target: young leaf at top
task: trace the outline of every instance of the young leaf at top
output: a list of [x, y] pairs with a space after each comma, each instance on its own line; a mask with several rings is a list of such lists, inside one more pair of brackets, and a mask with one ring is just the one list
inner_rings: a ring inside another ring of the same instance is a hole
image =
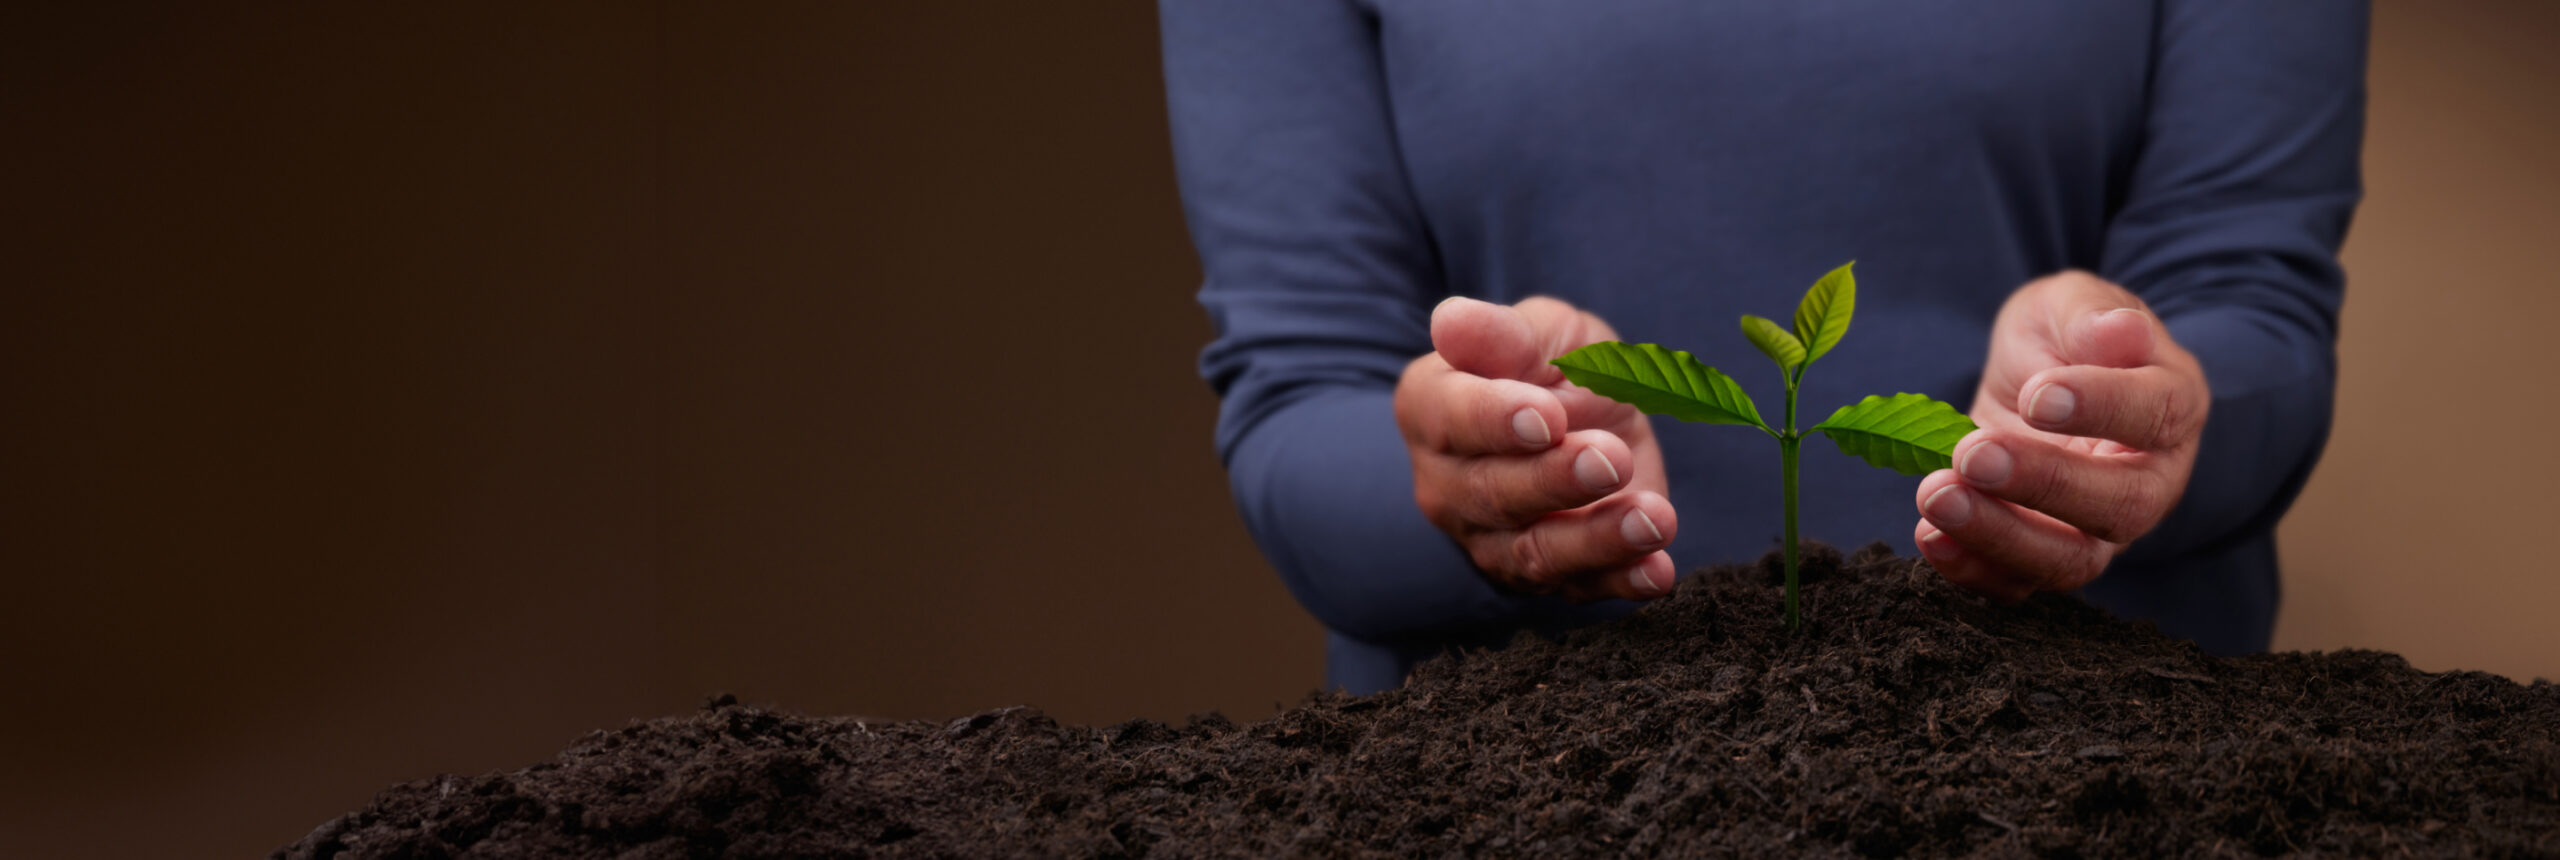
[[1807, 350], [1805, 364], [1817, 360], [1839, 343], [1849, 326], [1855, 305], [1855, 280], [1851, 261], [1822, 276], [1807, 292], [1801, 301], [1794, 317], [1794, 334]]
[[1952, 450], [1958, 441], [1977, 427], [1970, 419], [1947, 404], [1921, 394], [1905, 393], [1889, 397], [1869, 396], [1855, 404], [1844, 406], [1811, 430], [1826, 433], [1844, 453], [1860, 457], [1871, 465], [1892, 469], [1908, 476], [1921, 476], [1952, 466]]
[[1605, 341], [1585, 346], [1551, 361], [1573, 382], [1600, 395], [1638, 407], [1641, 411], [1698, 423], [1747, 425], [1768, 429], [1748, 396], [1732, 378], [1697, 361], [1692, 354], [1655, 345]]
[[1791, 372], [1805, 361], [1806, 351], [1803, 343], [1785, 329], [1770, 319], [1752, 315], [1744, 315], [1741, 320], [1742, 330], [1751, 342], [1780, 366], [1782, 370]]

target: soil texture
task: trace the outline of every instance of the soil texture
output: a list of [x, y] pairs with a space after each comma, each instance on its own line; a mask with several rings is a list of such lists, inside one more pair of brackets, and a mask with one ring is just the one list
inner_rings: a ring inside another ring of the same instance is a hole
[[773, 712], [719, 699], [698, 713], [592, 734], [550, 761], [510, 772], [402, 784], [276, 853], [277, 858], [985, 856], [1870, 856], [2113, 857], [2335, 855], [2560, 857], [2560, 687], [2468, 672], [2420, 673], [2392, 654], [2354, 651], [2219, 659], [2061, 595], [1997, 607], [1949, 588], [1927, 566], [1875, 545], [1850, 556], [1810, 550], [1804, 633], [1781, 630], [1774, 557], [1685, 577], [1675, 594], [1620, 622], [1427, 663], [1403, 689], [1361, 698], [1325, 694], [1247, 726], [1210, 714], [1176, 726], [1141, 720], [1102, 728], [1063, 726], [1030, 708], [992, 710], [944, 723], [874, 723]]

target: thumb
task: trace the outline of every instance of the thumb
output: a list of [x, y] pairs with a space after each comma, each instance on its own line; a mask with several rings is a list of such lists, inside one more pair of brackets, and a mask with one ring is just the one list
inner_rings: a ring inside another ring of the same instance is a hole
[[2140, 367], [2150, 362], [2161, 329], [2143, 301], [2128, 290], [2086, 273], [2070, 272], [2047, 279], [2051, 285], [2044, 298], [2046, 328], [2057, 357], [2067, 363], [2116, 368]]
[[2068, 343], [2066, 355], [2075, 363], [2112, 368], [2137, 368], [2152, 363], [2156, 345], [2166, 333], [2148, 311], [2140, 307], [2117, 307], [2090, 311], [2076, 321], [2076, 331]]
[[1541, 354], [1544, 341], [1527, 316], [1515, 308], [1464, 297], [1451, 297], [1433, 309], [1430, 328], [1434, 348], [1455, 370], [1491, 379], [1514, 379], [1548, 386], [1562, 377], [1560, 371], [1545, 363], [1550, 356]]

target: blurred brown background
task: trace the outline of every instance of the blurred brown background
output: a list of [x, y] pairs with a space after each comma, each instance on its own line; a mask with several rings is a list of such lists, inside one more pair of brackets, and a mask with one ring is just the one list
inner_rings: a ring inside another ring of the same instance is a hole
[[[587, 731], [690, 708], [713, 691], [811, 712], [931, 719], [1021, 702], [1088, 724], [1216, 709], [1255, 718], [1318, 684], [1321, 640], [1257, 557], [1230, 508], [1208, 438], [1215, 403], [1190, 366], [1207, 334], [1173, 186], [1149, 3], [663, 4], [559, 2], [413, 5], [14, 4], [0, 13], [0, 116], [6, 116], [8, 229], [0, 232], [0, 571], [0, 857], [260, 855], [400, 780], [531, 764]], [[2560, 234], [2560, 5], [2385, 4], [2374, 38], [2368, 200], [2354, 233], [2339, 426], [2327, 460], [2284, 532], [2289, 578], [2280, 646], [2397, 649], [2422, 666], [2560, 676], [2560, 579], [2543, 559], [2560, 461], [2532, 428], [2554, 422], [2547, 334], [2560, 294], [2543, 254]]]

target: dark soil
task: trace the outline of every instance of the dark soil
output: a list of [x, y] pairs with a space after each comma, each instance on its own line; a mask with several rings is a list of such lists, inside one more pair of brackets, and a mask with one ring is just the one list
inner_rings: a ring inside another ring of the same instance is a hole
[[551, 761], [511, 773], [410, 782], [277, 853], [285, 858], [950, 856], [1951, 855], [2076, 857], [2286, 854], [2560, 857], [2560, 687], [2468, 672], [2424, 674], [2389, 653], [2357, 652], [2219, 659], [2059, 595], [2001, 608], [1952, 591], [1921, 563], [1894, 558], [1879, 544], [1846, 561], [1824, 549], [1809, 562], [1808, 636], [1782, 632], [1770, 562], [1705, 571], [1636, 616], [1569, 636], [1427, 664], [1404, 689], [1362, 698], [1324, 695], [1250, 726], [1209, 714], [1179, 728], [1142, 720], [1104, 728], [1064, 727], [1028, 707], [990, 711], [943, 724], [880, 724], [770, 712], [721, 700], [699, 713], [593, 734]]

